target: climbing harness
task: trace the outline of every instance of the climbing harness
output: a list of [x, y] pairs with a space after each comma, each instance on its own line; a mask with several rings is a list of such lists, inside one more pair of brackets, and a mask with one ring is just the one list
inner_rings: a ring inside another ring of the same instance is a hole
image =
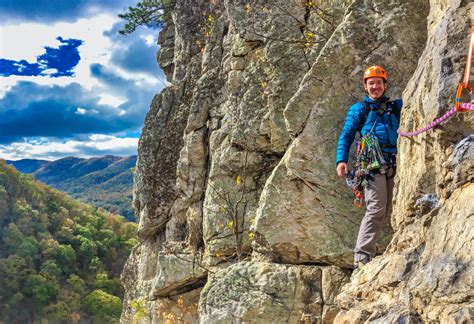
[[[370, 104], [370, 103], [364, 100], [364, 101], [359, 102], [363, 104], [364, 108], [364, 113], [362, 117], [358, 131], [360, 132], [360, 131], [364, 126], [367, 120], [369, 114], [371, 110], [375, 110], [378, 116], [382, 116], [384, 113], [393, 114], [398, 122], [400, 121], [400, 110], [396, 105], [395, 101], [392, 101], [388, 100], [384, 102], [379, 103], [380, 105], [377, 109], [373, 109]], [[385, 104], [385, 108], [381, 107]]]
[[455, 101], [455, 106], [451, 109], [444, 115], [434, 121], [428, 125], [418, 130], [411, 132], [404, 132], [398, 129], [398, 134], [402, 136], [409, 137], [415, 136], [431, 129], [443, 122], [458, 112], [474, 111], [474, 105], [470, 103], [461, 103], [461, 97], [463, 90], [467, 90], [471, 93], [471, 99], [473, 95], [473, 90], [469, 83], [470, 76], [471, 70], [472, 57], [474, 49], [474, 27], [471, 31], [471, 39], [463, 80], [462, 80], [457, 89]]
[[355, 197], [353, 203], [355, 207], [359, 208], [363, 206], [364, 190], [368, 186], [369, 180], [373, 180], [374, 174], [378, 172], [385, 175], [389, 170], [394, 168], [394, 161], [392, 165], [389, 160], [384, 157], [382, 150], [377, 138], [373, 134], [372, 132], [379, 117], [377, 117], [370, 131], [359, 139], [356, 141], [356, 159], [355, 168], [348, 173], [346, 180], [346, 182], [353, 192]]

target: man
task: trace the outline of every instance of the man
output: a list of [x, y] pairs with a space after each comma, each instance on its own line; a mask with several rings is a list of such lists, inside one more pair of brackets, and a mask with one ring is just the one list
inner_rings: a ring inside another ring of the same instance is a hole
[[336, 157], [337, 173], [340, 178], [348, 174], [348, 158], [350, 147], [358, 131], [362, 137], [370, 132], [378, 141], [383, 154], [384, 161], [378, 161], [385, 164], [380, 168], [371, 171], [364, 192], [367, 209], [360, 226], [354, 254], [354, 268], [360, 268], [374, 257], [376, 252], [376, 241], [391, 206], [393, 187], [393, 179], [395, 171], [395, 162], [397, 149], [396, 145], [398, 136], [399, 118], [402, 105], [401, 98], [391, 102], [384, 94], [388, 88], [386, 71], [381, 66], [371, 66], [364, 72], [363, 83], [367, 94], [362, 102], [358, 102], [350, 107], [338, 141]]

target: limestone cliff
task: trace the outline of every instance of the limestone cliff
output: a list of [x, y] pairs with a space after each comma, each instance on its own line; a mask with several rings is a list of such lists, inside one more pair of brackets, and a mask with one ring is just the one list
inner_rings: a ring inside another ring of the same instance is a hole
[[140, 219], [139, 230], [140, 243], [134, 250], [122, 274], [126, 292], [122, 322], [160, 323], [168, 319], [202, 323], [223, 322], [377, 322], [459, 320], [472, 316], [472, 272], [473, 156], [473, 115], [458, 115], [439, 128], [415, 139], [399, 139], [400, 160], [392, 219], [393, 237], [388, 225], [380, 242], [380, 252], [386, 251], [350, 280], [352, 251], [362, 212], [351, 207], [351, 193], [335, 175], [335, 146], [348, 106], [364, 95], [360, 77], [366, 65], [384, 65], [389, 72], [391, 96], [403, 96], [402, 129], [412, 129], [423, 125], [449, 109], [458, 82], [462, 78], [474, 5], [468, 1], [348, 0], [319, 1], [285, 0], [173, 0], [159, 38], [161, 48], [157, 58], [171, 85], [154, 98], [140, 139], [134, 191], [135, 210]]

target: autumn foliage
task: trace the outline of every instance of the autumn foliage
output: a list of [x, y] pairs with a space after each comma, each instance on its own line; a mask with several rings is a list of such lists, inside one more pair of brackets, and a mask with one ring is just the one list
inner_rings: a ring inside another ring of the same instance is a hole
[[119, 276], [131, 249], [135, 244], [136, 224], [125, 222], [123, 218], [111, 214], [103, 210], [79, 203], [66, 195], [17, 172], [14, 168], [0, 160], [0, 322], [24, 323], [46, 321], [76, 323], [83, 320], [92, 320], [97, 322], [116, 321], [120, 316], [123, 291]]

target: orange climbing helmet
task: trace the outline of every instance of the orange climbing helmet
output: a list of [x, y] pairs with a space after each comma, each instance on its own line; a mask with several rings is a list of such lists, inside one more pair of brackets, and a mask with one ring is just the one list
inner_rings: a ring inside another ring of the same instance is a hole
[[372, 66], [368, 68], [367, 68], [365, 72], [364, 73], [364, 78], [363, 76], [364, 83], [368, 78], [373, 77], [379, 77], [385, 80], [386, 83], [387, 81], [387, 75], [386, 70], [379, 66]]

